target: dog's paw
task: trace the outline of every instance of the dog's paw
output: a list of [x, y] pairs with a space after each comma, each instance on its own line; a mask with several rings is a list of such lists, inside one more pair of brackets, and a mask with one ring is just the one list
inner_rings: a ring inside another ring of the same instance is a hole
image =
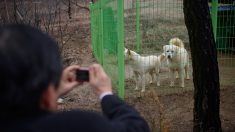
[[141, 92], [145, 92], [145, 89], [142, 89]]
[[138, 87], [137, 87], [133, 90], [137, 91], [138, 89]]
[[188, 77], [186, 77], [186, 80], [190, 80], [190, 78]]
[[177, 71], [175, 75], [176, 79], [180, 78], [179, 77], [179, 75]]
[[160, 86], [160, 83], [158, 81], [157, 86]]
[[154, 81], [149, 81], [149, 84], [152, 84], [153, 82]]
[[181, 84], [180, 87], [183, 88], [185, 87], [184, 84]]

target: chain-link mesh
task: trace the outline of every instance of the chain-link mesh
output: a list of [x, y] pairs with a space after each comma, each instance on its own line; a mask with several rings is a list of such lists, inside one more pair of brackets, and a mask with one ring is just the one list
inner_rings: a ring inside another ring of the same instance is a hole
[[[124, 43], [122, 41], [121, 43], [123, 33], [119, 33], [123, 31], [119, 28], [123, 28], [122, 24], [120, 20], [123, 16], [120, 11], [122, 11], [122, 5], [120, 5], [117, 0], [100, 0], [95, 3], [92, 3], [90, 7], [91, 11], [91, 21], [92, 43], [92, 48], [95, 56], [99, 62], [100, 63], [101, 63], [108, 74], [112, 79], [113, 85], [114, 87], [119, 88], [119, 94], [121, 91], [121, 96], [124, 96], [124, 90], [123, 92], [124, 86], [124, 61], [123, 50], [124, 48], [118, 50], [118, 44]], [[119, 60], [120, 58], [123, 59], [123, 60]], [[119, 4], [119, 8], [118, 7]]]

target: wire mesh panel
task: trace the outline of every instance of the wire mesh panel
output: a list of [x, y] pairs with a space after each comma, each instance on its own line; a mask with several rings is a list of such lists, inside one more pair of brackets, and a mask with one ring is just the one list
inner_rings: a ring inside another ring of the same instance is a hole
[[122, 40], [124, 34], [122, 32], [121, 28], [123, 28], [121, 19], [123, 19], [122, 10], [123, 4], [120, 4], [119, 1], [115, 0], [100, 0], [95, 3], [91, 5], [90, 10], [91, 8], [91, 21], [92, 43], [92, 47], [94, 54], [94, 55], [97, 59], [103, 66], [108, 75], [111, 77], [113, 84], [114, 88], [119, 88], [119, 92], [120, 96], [124, 97], [124, 60], [123, 51], [124, 49], [122, 45], [123, 44]]
[[235, 2], [231, 0], [232, 1], [221, 1], [213, 0], [211, 6], [210, 6], [213, 24], [215, 39], [216, 37], [216, 43], [218, 51], [218, 60], [220, 72], [220, 80], [221, 88], [235, 86], [235, 79], [234, 81], [235, 75], [235, 47]]
[[[177, 37], [183, 41], [185, 47], [188, 52], [188, 55], [190, 55], [189, 45], [188, 34], [184, 21], [183, 6], [183, 0], [125, 0], [124, 12], [125, 22], [125, 47], [139, 54], [140, 58], [136, 61], [141, 61], [142, 57], [146, 57], [147, 61], [144, 67], [150, 67], [151, 63], [155, 63], [151, 56], [160, 56], [163, 52], [163, 46], [169, 44], [170, 39]], [[167, 67], [166, 61], [161, 62], [159, 77], [161, 87], [157, 85], [159, 85], [156, 79], [150, 85], [151, 79], [151, 73], [146, 72], [143, 80], [140, 75], [138, 83], [142, 83], [144, 81], [146, 89], [154, 88], [160, 93], [164, 94], [169, 93], [181, 92], [187, 90], [193, 90], [192, 81], [185, 81], [187, 84], [187, 88], [181, 88], [178, 79], [176, 79], [175, 87], [170, 87], [170, 80], [169, 71]], [[134, 90], [136, 85], [133, 85], [136, 71], [139, 62], [134, 62], [133, 66], [126, 65], [126, 76], [127, 80], [126, 83], [127, 89], [130, 88], [130, 92]], [[190, 66], [190, 77], [192, 71]], [[191, 59], [190, 64], [191, 66]]]
[[91, 10], [91, 31], [92, 35], [91, 33], [92, 44], [92, 48], [94, 55], [96, 58], [98, 62], [103, 63], [103, 55], [102, 50], [103, 52], [103, 46], [99, 46], [98, 44], [102, 44], [101, 41], [102, 43], [102, 38], [101, 25], [102, 25], [100, 21], [101, 19], [101, 12], [99, 8], [100, 4], [99, 2], [98, 4], [94, 5], [93, 4], [90, 6]]
[[158, 50], [162, 50], [162, 45], [164, 45], [168, 44], [169, 40], [174, 37], [178, 37], [184, 41], [188, 43], [188, 37], [186, 28], [184, 24], [183, 11], [183, 5], [182, 0], [149, 0], [147, 1], [141, 1], [140, 7], [141, 9], [141, 22], [142, 36], [143, 40], [142, 47], [146, 49]]

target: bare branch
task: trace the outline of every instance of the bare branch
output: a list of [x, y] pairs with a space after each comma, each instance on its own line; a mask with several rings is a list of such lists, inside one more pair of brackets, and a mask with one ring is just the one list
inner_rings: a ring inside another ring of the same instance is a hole
[[91, 11], [90, 10], [87, 6], [83, 5], [81, 5], [76, 2], [71, 1], [71, 3], [80, 8], [81, 9], [86, 9], [87, 11]]

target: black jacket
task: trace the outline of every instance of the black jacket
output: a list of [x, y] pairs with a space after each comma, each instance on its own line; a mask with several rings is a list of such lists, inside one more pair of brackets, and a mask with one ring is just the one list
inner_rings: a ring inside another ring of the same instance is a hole
[[74, 111], [54, 113], [50, 113], [42, 112], [36, 115], [22, 119], [18, 119], [14, 120], [4, 121], [0, 119], [0, 131], [7, 132], [148, 132], [150, 131], [147, 124], [143, 118], [139, 114], [136, 110], [128, 105], [117, 97], [113, 95], [108, 95], [103, 98], [101, 103], [104, 116], [93, 112], [83, 111], [77, 111], [79, 110]]

